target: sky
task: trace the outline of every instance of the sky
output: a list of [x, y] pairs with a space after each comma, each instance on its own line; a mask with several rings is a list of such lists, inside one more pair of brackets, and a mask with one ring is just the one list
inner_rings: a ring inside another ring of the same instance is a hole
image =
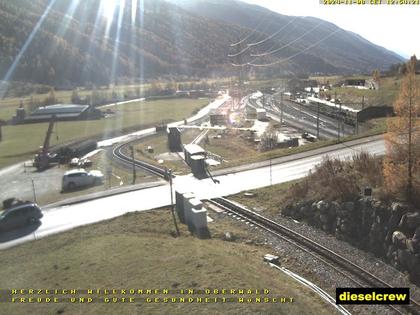
[[[399, 54], [404, 57], [408, 57], [414, 54], [420, 59], [420, 39], [419, 35], [420, 27], [420, 5], [370, 5], [370, 0], [365, 0], [366, 4], [362, 5], [353, 4], [351, 5], [340, 4], [332, 5], [324, 5], [319, 3], [319, 0], [242, 0], [242, 1], [262, 6], [284, 15], [313, 16], [333, 23], [342, 28], [356, 33], [375, 44], [382, 46]], [[388, 0], [382, 0], [385, 4]]]

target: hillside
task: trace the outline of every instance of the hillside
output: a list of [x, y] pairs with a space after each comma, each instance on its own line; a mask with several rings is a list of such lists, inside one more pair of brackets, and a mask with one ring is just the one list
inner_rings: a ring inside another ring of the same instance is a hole
[[[98, 0], [80, 2], [71, 16], [63, 14], [68, 10], [68, 1], [58, 0], [54, 5], [28, 47], [16, 69], [12, 79], [63, 85], [67, 83], [85, 84], [91, 82], [99, 84], [108, 83], [111, 77], [142, 77], [149, 78], [167, 74], [192, 76], [197, 75], [208, 75], [210, 71], [217, 71], [218, 67], [225, 62], [228, 47], [238, 29], [225, 29], [221, 24], [193, 16], [173, 5], [160, 1], [147, 1], [143, 12], [137, 11], [136, 23], [131, 24], [131, 8], [126, 6], [120, 29], [118, 32], [118, 17], [117, 13], [107, 33], [107, 19], [97, 14], [100, 4]], [[47, 0], [21, 0], [17, 1], [0, 1], [0, 73], [3, 78], [10, 65], [47, 6]], [[209, 45], [212, 41], [217, 44]]]
[[[290, 71], [308, 70], [312, 72], [336, 71], [342, 73], [369, 72], [375, 69], [387, 70], [391, 65], [403, 61], [402, 57], [393, 52], [372, 43], [355, 33], [341, 29], [332, 23], [311, 17], [297, 17], [278, 14], [260, 6], [249, 4], [236, 0], [167, 0], [178, 5], [193, 14], [200, 15], [207, 18], [248, 28], [251, 32], [246, 32], [237, 40], [246, 38], [249, 34], [253, 34], [244, 41], [243, 45], [258, 42], [281, 30], [277, 35], [264, 45], [254, 46], [251, 51], [255, 54], [262, 53], [280, 48], [293, 42], [287, 49], [282, 49], [268, 58], [259, 58], [253, 63], [258, 64], [268, 63], [286, 58], [321, 41], [318, 45], [312, 47], [294, 58], [287, 64], [282, 64], [283, 68], [290, 66]], [[246, 58], [249, 54], [244, 54], [244, 59], [248, 61], [256, 58]]]
[[[12, 1], [0, 0], [0, 78], [11, 80], [50, 84], [61, 87], [78, 85], [118, 83], [122, 78], [195, 77], [225, 76], [237, 72], [231, 65], [232, 59], [226, 56], [232, 52], [230, 45], [257, 25], [263, 13], [270, 22], [261, 30], [257, 30], [249, 40], [265, 38], [289, 22], [292, 17], [271, 13], [263, 8], [235, 1], [167, 1], [161, 0], [127, 1], [123, 10], [115, 10], [112, 21], [99, 12], [103, 12], [104, 1], [97, 0], [85, 1], [56, 0], [48, 11], [49, 0], [20, 0]], [[308, 50], [285, 63], [278, 65], [256, 69], [257, 73], [267, 74], [272, 73], [343, 73], [368, 71], [375, 68], [387, 68], [392, 64], [401, 61], [398, 56], [372, 44], [351, 32], [339, 31], [314, 49]], [[295, 20], [281, 42], [277, 36], [260, 46], [261, 51], [295, 40], [293, 44], [283, 49], [277, 54], [261, 59], [262, 63], [275, 61], [293, 55], [334, 31], [338, 28], [330, 23], [319, 24], [319, 19], [310, 18]], [[315, 27], [317, 31], [297, 40], [305, 30]], [[14, 60], [21, 54], [15, 68], [12, 67]], [[137, 3], [136, 10], [132, 10], [132, 3]], [[43, 20], [43, 12], [48, 12]]]

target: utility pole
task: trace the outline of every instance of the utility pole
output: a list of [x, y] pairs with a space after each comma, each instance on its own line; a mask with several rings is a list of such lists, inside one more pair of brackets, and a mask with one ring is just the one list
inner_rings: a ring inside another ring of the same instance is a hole
[[280, 123], [280, 127], [282, 127], [283, 123], [283, 92], [281, 92], [280, 97], [281, 97], [280, 106], [281, 110]]
[[272, 186], [272, 159], [270, 156], [270, 160], [268, 161], [270, 161], [269, 165], [270, 175], [270, 186]]
[[112, 169], [112, 167], [110, 164], [107, 168], [107, 174], [108, 184], [108, 188], [112, 187], [111, 186]]
[[[357, 136], [359, 133], [359, 112], [357, 112], [356, 115], [356, 129], [355, 131]], [[362, 96], [362, 98], [361, 105], [363, 111], [364, 108], [364, 96]]]
[[241, 42], [238, 46], [237, 51], [237, 56], [236, 61], [238, 65], [240, 65], [238, 70], [238, 94], [235, 96], [239, 99], [237, 99], [237, 104], [234, 103], [236, 102], [233, 102], [233, 108], [236, 108], [239, 104], [242, 99], [242, 97], [244, 90], [244, 81], [246, 69], [246, 67], [243, 63], [243, 53], [241, 53], [243, 50], [244, 45]]
[[340, 118], [341, 112], [338, 107], [336, 102], [337, 94], [335, 90], [334, 102], [335, 101], [337, 113], [336, 117], [337, 121], [337, 140], [340, 141]]
[[320, 105], [318, 101], [317, 106], [317, 140], [319, 140], [319, 119], [320, 109]]
[[134, 155], [134, 148], [131, 144], [130, 148], [132, 160], [132, 175], [133, 179], [132, 180], [132, 184], [134, 185], [136, 181], [136, 171]]
[[342, 105], [340, 101], [339, 105], [340, 115], [340, 124], [341, 134], [344, 138], [344, 118], [342, 114]]
[[33, 195], [34, 203], [37, 203], [36, 195], [35, 186], [33, 178], [31, 178], [32, 185]]
[[356, 121], [355, 132], [357, 136], [359, 132], [359, 126], [358, 119], [359, 121], [358, 113], [356, 113]]
[[0, 141], [2, 141], [2, 124], [0, 124]]
[[180, 236], [180, 234], [176, 220], [175, 214], [174, 211], [173, 193], [172, 175], [172, 170], [170, 169], [166, 171], [169, 179], [170, 187], [171, 206], [171, 210], [174, 223], [177, 235], [178, 236]]

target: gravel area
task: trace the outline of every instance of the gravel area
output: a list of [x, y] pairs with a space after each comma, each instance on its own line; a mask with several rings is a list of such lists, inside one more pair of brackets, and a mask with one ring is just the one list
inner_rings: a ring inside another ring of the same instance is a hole
[[[359, 286], [351, 280], [334, 270], [319, 259], [299, 249], [294, 245], [256, 227], [252, 227], [230, 216], [224, 216], [240, 225], [249, 232], [250, 238], [258, 237], [262, 237], [266, 244], [270, 245], [274, 253], [280, 257], [282, 265], [306, 278], [319, 286], [335, 297], [335, 287], [355, 287]], [[410, 294], [412, 299], [420, 302], [420, 288], [414, 285], [407, 280], [407, 276], [369, 253], [356, 248], [349, 244], [304, 223], [295, 221], [279, 215], [273, 219], [281, 224], [290, 228], [321, 244], [330, 249], [339, 253], [391, 285], [398, 287], [410, 287]], [[353, 306], [347, 305], [346, 308], [354, 314], [396, 314], [396, 312], [389, 307], [378, 305], [359, 305]], [[262, 211], [261, 215], [266, 215]]]

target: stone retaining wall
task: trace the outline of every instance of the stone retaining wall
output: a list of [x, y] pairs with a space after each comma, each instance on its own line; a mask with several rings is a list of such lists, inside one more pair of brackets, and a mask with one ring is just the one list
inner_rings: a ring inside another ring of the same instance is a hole
[[397, 202], [388, 205], [380, 201], [366, 197], [353, 202], [320, 201], [310, 202], [300, 202], [289, 205], [282, 210], [282, 214], [298, 220], [302, 220], [329, 233], [334, 235], [339, 239], [344, 240], [364, 250], [369, 251], [382, 258], [398, 269], [409, 274], [412, 282], [420, 283], [420, 213], [410, 208], [405, 204]]

